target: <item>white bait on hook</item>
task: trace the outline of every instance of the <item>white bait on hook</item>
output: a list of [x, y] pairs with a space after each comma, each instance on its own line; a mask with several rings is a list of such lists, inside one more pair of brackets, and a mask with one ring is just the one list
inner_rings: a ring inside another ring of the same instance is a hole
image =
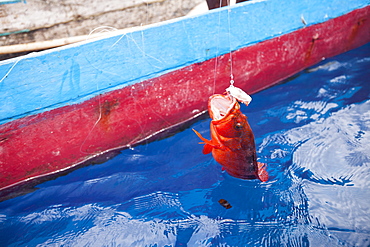
[[239, 101], [247, 105], [249, 105], [249, 104], [252, 100], [251, 96], [250, 96], [245, 92], [241, 89], [232, 85], [230, 85], [226, 90], [226, 91], [229, 95], [233, 97]]

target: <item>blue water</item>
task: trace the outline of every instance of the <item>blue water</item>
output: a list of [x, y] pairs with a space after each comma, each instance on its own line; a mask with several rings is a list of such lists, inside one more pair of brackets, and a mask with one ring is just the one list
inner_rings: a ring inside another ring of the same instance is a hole
[[[267, 163], [270, 180], [264, 184], [258, 180], [246, 181], [233, 178], [224, 173], [210, 155], [203, 155], [199, 139], [189, 128], [171, 137], [122, 151], [119, 155], [103, 164], [84, 167], [59, 178], [38, 185], [36, 191], [0, 203], [0, 246], [7, 246], [327, 246], [370, 246], [370, 48], [370, 44], [327, 60], [298, 74], [294, 79], [254, 95], [250, 106], [241, 108], [248, 117], [256, 138], [257, 153], [261, 161]], [[190, 126], [209, 138], [209, 118]], [[227, 200], [233, 208], [226, 209], [217, 202], [221, 199]]]

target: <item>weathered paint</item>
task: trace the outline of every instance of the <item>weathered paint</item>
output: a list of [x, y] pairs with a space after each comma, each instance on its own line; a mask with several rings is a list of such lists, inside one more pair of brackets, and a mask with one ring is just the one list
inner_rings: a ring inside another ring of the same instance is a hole
[[[73, 167], [105, 151], [132, 145], [170, 127], [191, 119], [206, 109], [208, 97], [215, 92], [222, 93], [229, 83], [230, 67], [229, 53], [218, 57], [201, 61], [137, 83], [128, 80], [125, 86], [91, 98], [85, 95], [80, 98], [88, 99], [75, 104], [65, 105], [74, 101], [66, 100], [61, 107], [50, 107], [38, 114], [31, 115], [0, 125], [0, 188], [6, 189], [29, 179], [40, 177]], [[332, 56], [366, 43], [370, 41], [370, 7], [368, 6], [319, 24], [310, 26], [233, 51], [232, 68], [236, 85], [249, 93], [254, 93], [296, 73], [306, 67], [318, 62], [324, 57]], [[65, 87], [70, 87], [69, 91], [58, 91], [62, 94], [75, 91], [80, 92], [84, 90], [81, 84], [72, 82], [78, 78], [82, 78], [83, 68], [70, 59], [71, 68], [67, 73], [63, 70], [59, 72], [64, 80]], [[113, 78], [118, 75], [107, 73], [100, 71], [108, 78]], [[60, 86], [58, 79], [53, 77], [53, 83]], [[60, 50], [48, 54], [56, 57]], [[43, 99], [44, 95], [40, 94], [35, 100]], [[45, 54], [40, 57], [51, 62]], [[94, 75], [98, 78], [100, 74], [95, 71]], [[41, 67], [38, 73], [43, 73]]]
[[[2, 5], [0, 0], [0, 36], [7, 35], [6, 39], [4, 38], [0, 39], [0, 60], [4, 58], [4, 46], [9, 50], [18, 47], [6, 47], [7, 46], [23, 44], [22, 48], [37, 50], [34, 44], [28, 43], [38, 42], [38, 45], [45, 45], [44, 41], [49, 41], [57, 39], [65, 41], [68, 37], [72, 38], [89, 34], [92, 30], [96, 29], [96, 34], [103, 30], [123, 29], [129, 27], [145, 25], [184, 16], [196, 6], [205, 0], [107, 0], [103, 1], [99, 0], [90, 0], [87, 4], [83, 4], [78, 0], [67, 0], [62, 1], [58, 0], [38, 1], [21, 1], [24, 3]], [[20, 1], [9, 1], [12, 2], [22, 2]], [[26, 29], [28, 33], [23, 33]]]

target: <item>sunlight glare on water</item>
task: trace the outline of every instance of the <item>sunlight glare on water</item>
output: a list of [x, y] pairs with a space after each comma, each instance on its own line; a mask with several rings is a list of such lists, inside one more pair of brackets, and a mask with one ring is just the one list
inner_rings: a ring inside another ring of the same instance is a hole
[[[370, 81], [370, 43], [362, 47], [325, 61], [300, 73], [293, 79], [254, 95], [252, 104], [241, 109], [247, 116], [256, 138], [257, 153], [261, 161], [267, 163], [270, 179], [266, 184], [256, 180], [246, 181], [233, 178], [224, 173], [210, 155], [203, 155], [199, 139], [189, 128], [171, 137], [122, 151], [119, 155], [103, 164], [84, 167], [58, 178], [38, 185], [36, 191], [0, 203], [0, 246], [327, 246], [370, 246], [370, 240], [370, 150]], [[192, 127], [209, 139], [209, 119], [197, 122]], [[221, 199], [227, 200], [232, 207], [228, 210], [217, 203]]]

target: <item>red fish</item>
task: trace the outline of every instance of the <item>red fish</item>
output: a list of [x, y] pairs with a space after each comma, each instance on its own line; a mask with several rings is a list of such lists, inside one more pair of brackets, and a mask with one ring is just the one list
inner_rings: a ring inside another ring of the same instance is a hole
[[209, 97], [208, 107], [210, 116], [212, 119], [210, 126], [211, 136], [211, 140], [208, 140], [203, 137], [195, 130], [193, 130], [203, 142], [200, 144], [205, 144], [203, 150], [204, 155], [212, 152], [212, 154], [215, 160], [223, 166], [223, 167], [231, 176], [243, 179], [259, 179], [263, 182], [268, 181], [268, 174], [264, 163], [257, 162], [257, 158], [254, 139], [254, 136], [246, 117], [240, 110], [240, 106], [234, 97], [227, 95], [216, 94]]

